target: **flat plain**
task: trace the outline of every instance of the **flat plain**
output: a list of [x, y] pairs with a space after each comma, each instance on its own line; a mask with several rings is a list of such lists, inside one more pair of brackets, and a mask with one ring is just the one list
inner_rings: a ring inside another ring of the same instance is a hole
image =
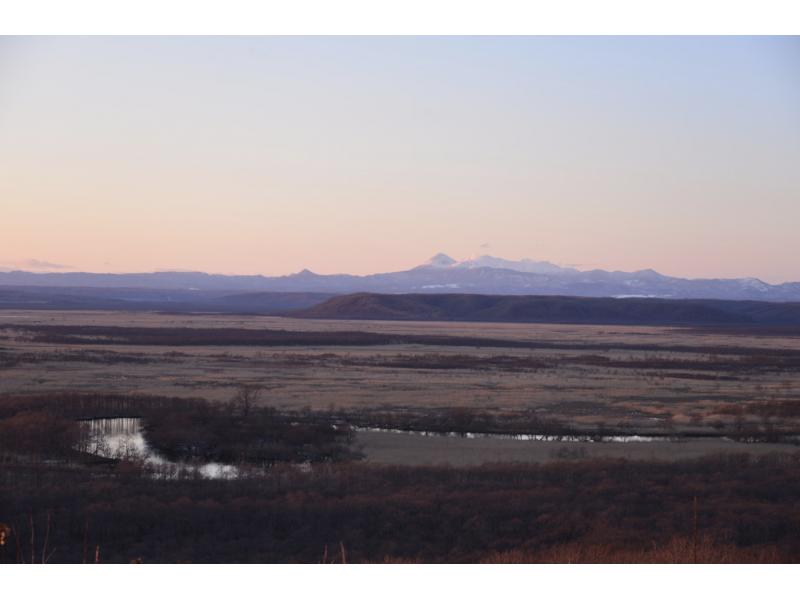
[[[461, 408], [510, 417], [520, 414], [557, 420], [584, 429], [607, 427], [648, 434], [688, 433], [696, 436], [747, 425], [764, 430], [778, 425], [794, 431], [800, 422], [800, 337], [763, 330], [668, 328], [663, 327], [316, 320], [256, 316], [148, 313], [8, 310], [0, 312], [0, 395], [36, 394], [67, 391], [176, 396], [228, 401], [242, 386], [261, 388], [264, 404], [278, 408], [353, 412], [424, 413]], [[797, 450], [790, 445], [732, 443], [722, 439], [627, 444], [526, 442], [512, 440], [417, 437], [361, 432], [358, 439], [368, 459], [388, 463], [473, 463], [497, 460], [539, 461], [600, 456], [677, 458], [732, 451]], [[288, 342], [268, 336], [278, 330], [290, 333]], [[149, 345], [146, 332], [166, 331]], [[363, 340], [351, 333], [372, 335]]]
[[[800, 339], [793, 328], [712, 328], [321, 320], [199, 314], [1, 310], [0, 321], [0, 511], [19, 539], [0, 553], [0, 561], [40, 562], [42, 537], [59, 549], [53, 562], [88, 562], [87, 547], [95, 546], [109, 562], [331, 562], [329, 547], [341, 547], [339, 561], [380, 562], [797, 562], [800, 551], [796, 502], [800, 484]], [[94, 454], [81, 449], [86, 420], [117, 425], [120, 417], [137, 418], [135, 427], [161, 467], [136, 453]], [[204, 479], [191, 465], [232, 467], [238, 474], [226, 479]]]

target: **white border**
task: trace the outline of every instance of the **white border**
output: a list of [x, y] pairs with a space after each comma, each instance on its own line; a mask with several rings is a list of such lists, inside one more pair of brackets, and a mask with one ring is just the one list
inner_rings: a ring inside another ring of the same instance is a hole
[[10, 0], [0, 0], [0, 34], [389, 34], [800, 34], [800, 8], [795, 0], [404, 0]]
[[458, 565], [437, 566], [415, 565], [326, 566], [320, 565], [217, 565], [212, 567], [198, 565], [158, 566], [154, 565], [64, 566], [54, 565], [43, 567], [5, 565], [1, 568], [3, 591], [10, 595], [41, 596], [55, 595], [64, 598], [104, 595], [126, 598], [185, 596], [193, 598], [216, 597], [273, 596], [343, 598], [416, 598], [420, 596], [471, 598], [515, 598], [523, 596], [574, 596], [582, 598], [673, 598], [683, 596], [724, 596], [728, 598], [791, 594], [797, 578], [797, 566], [785, 565], [674, 565], [603, 566], [599, 565]]

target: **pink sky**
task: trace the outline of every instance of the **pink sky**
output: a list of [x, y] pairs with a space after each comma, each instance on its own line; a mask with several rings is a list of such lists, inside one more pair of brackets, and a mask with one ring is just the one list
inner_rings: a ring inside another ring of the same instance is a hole
[[800, 42], [795, 38], [686, 38], [562, 39], [558, 38], [234, 39], [90, 39], [4, 38], [0, 44], [0, 267], [102, 271], [202, 270], [211, 272], [281, 274], [308, 268], [320, 273], [393, 271], [413, 267], [440, 250], [460, 259], [484, 252], [512, 259], [527, 257], [590, 268], [633, 270], [651, 267], [665, 274], [692, 277], [756, 276], [771, 282], [800, 279]]

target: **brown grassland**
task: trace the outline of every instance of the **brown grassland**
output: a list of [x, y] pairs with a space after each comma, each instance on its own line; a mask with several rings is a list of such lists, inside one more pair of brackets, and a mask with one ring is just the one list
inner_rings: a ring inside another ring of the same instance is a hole
[[[800, 512], [795, 505], [800, 485], [800, 337], [778, 329], [675, 328], [616, 326], [324, 321], [267, 317], [141, 313], [16, 311], [0, 310], [0, 521], [12, 531], [0, 553], [6, 561], [92, 562], [97, 546], [103, 561], [306, 562], [345, 560], [352, 562], [774, 562], [800, 559]], [[234, 480], [158, 479], [136, 460], [90, 458], [75, 451], [76, 420], [110, 415], [143, 417], [148, 441], [166, 456], [255, 465], [263, 472]], [[258, 392], [258, 405], [232, 401], [244, 388]], [[646, 442], [600, 442], [601, 436], [657, 437]], [[549, 440], [518, 440], [508, 434], [545, 434]], [[363, 428], [396, 428], [406, 432], [369, 431]], [[452, 435], [420, 435], [419, 430]]]

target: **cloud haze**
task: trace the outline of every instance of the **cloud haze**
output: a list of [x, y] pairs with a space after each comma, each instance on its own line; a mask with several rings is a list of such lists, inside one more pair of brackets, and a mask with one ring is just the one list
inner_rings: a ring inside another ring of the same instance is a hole
[[29, 259], [17, 260], [0, 260], [4, 265], [0, 267], [0, 269], [8, 270], [13, 269], [23, 269], [33, 271], [47, 271], [70, 270], [75, 269], [71, 266], [52, 262], [30, 258]]

